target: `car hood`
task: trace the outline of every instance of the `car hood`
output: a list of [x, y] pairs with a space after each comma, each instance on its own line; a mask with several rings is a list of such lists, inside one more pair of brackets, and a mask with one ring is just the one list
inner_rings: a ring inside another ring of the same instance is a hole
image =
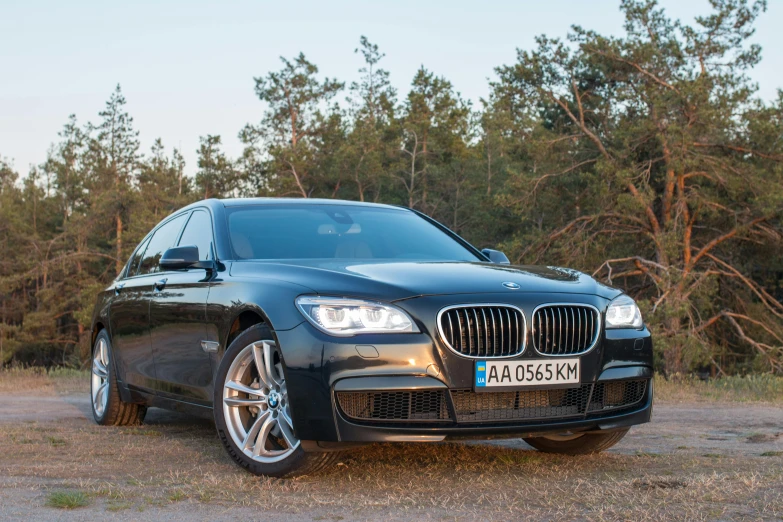
[[[359, 297], [369, 297], [381, 300], [393, 301], [426, 295], [493, 293], [508, 291], [538, 293], [590, 294], [612, 299], [621, 292], [598, 282], [591, 277], [576, 270], [554, 267], [501, 265], [489, 263], [451, 262], [359, 262], [347, 260], [289, 260], [284, 261], [233, 261], [230, 271], [232, 277], [276, 279], [298, 284], [310, 288], [317, 294]], [[508, 289], [503, 283], [512, 283], [519, 285], [519, 289]]]

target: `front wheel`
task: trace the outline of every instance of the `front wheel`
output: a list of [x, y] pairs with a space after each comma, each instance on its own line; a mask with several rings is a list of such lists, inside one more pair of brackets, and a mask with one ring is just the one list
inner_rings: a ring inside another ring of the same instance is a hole
[[629, 428], [603, 433], [589, 433], [585, 434], [573, 433], [524, 438], [529, 445], [540, 451], [550, 453], [557, 453], [571, 455], [578, 455], [596, 453], [606, 450], [618, 443], [627, 433], [628, 433]]
[[254, 325], [237, 337], [228, 348], [221, 362], [217, 375], [213, 408], [218, 435], [232, 459], [253, 474], [280, 477], [312, 473], [336, 461], [340, 455], [336, 453], [306, 453], [294, 431], [282, 356], [269, 328], [264, 325]]

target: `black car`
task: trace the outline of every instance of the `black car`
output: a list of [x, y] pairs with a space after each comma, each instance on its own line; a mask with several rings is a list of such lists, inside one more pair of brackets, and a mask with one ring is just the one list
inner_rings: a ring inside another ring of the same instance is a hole
[[634, 300], [578, 271], [554, 267], [511, 266], [502, 252], [478, 249], [430, 218], [407, 208], [344, 201], [273, 199], [240, 199], [199, 201], [167, 217], [139, 244], [119, 277], [98, 296], [93, 323], [92, 402], [95, 421], [109, 426], [141, 423], [148, 405], [214, 417], [219, 437], [234, 460], [253, 473], [277, 476], [313, 471], [357, 443], [388, 441], [433, 442], [451, 438], [521, 437], [538, 450], [574, 454], [597, 452], [616, 444], [634, 424], [648, 422], [652, 411], [652, 341]]

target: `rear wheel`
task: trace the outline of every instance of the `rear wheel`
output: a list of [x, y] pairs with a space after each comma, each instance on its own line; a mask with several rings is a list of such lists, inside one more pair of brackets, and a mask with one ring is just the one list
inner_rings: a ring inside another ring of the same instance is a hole
[[605, 433], [589, 433], [585, 434], [575, 433], [568, 433], [527, 438], [523, 439], [531, 446], [540, 451], [550, 453], [556, 453], [572, 455], [578, 455], [602, 452], [617, 444], [628, 432], [629, 428]]
[[109, 337], [104, 329], [96, 337], [93, 352], [91, 371], [91, 400], [93, 417], [98, 424], [120, 426], [141, 424], [146, 413], [146, 407], [142, 405], [123, 402], [120, 396], [116, 373], [112, 359], [112, 352]]
[[218, 434], [230, 456], [241, 466], [254, 474], [280, 477], [307, 474], [321, 469], [337, 461], [341, 457], [338, 452], [307, 453], [294, 433], [288, 389], [284, 374], [284, 361], [270, 329], [264, 325], [254, 325], [237, 337], [228, 348], [219, 367], [216, 383], [213, 409]]

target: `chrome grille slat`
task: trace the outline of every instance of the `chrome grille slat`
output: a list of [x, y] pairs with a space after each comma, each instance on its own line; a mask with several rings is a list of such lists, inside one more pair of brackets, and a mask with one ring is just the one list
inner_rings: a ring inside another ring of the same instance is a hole
[[478, 315], [475, 308], [473, 307], [472, 312], [474, 319], [474, 324], [476, 332], [476, 352], [477, 354], [482, 352], [482, 348], [481, 344], [482, 334], [479, 324]]
[[[540, 330], [543, 332], [549, 332], [549, 317], [547, 312], [546, 314], [546, 308], [544, 313], [546, 321], [546, 330]], [[546, 342], [546, 349], [548, 349], [549, 341], [548, 337], [543, 337], [543, 338]]]
[[477, 304], [447, 307], [440, 312], [437, 319], [440, 336], [449, 348], [463, 356], [477, 358], [509, 357], [521, 354], [524, 350], [526, 335], [526, 326], [524, 314], [521, 310], [513, 306], [501, 304]]
[[457, 313], [456, 315], [458, 323], [459, 330], [459, 345], [457, 349], [460, 350], [464, 349], [463, 332], [464, 332], [459, 314]]
[[571, 349], [572, 351], [576, 348], [575, 339], [576, 330], [575, 323], [574, 307], [569, 307], [569, 311], [571, 315]]
[[560, 308], [557, 308], [557, 334], [558, 332], [557, 340], [558, 354], [562, 353], [561, 352], [562, 342], [562, 321], [561, 317]]
[[453, 343], [454, 337], [454, 331], [452, 322], [451, 317], [448, 317], [448, 321], [449, 331], [448, 338], [452, 340]]
[[472, 331], [470, 323], [470, 318], [467, 310], [463, 310], [465, 314], [465, 320], [467, 327], [467, 336], [469, 353], [468, 354], [472, 356], [473, 354], [473, 340]]
[[596, 344], [600, 331], [600, 319], [598, 310], [591, 306], [578, 304], [546, 304], [538, 307], [534, 310], [532, 319], [533, 341], [536, 351], [542, 355], [565, 356], [582, 354], [590, 350]]
[[498, 309], [498, 316], [500, 319], [500, 353], [503, 353], [503, 348], [506, 344], [506, 328], [503, 324], [503, 311]]
[[497, 326], [495, 320], [494, 310], [490, 308], [489, 311], [492, 319], [493, 337], [493, 356], [497, 356], [497, 347], [498, 349], [497, 340]]
[[487, 322], [486, 315], [484, 309], [481, 309], [483, 323], [484, 325], [485, 349], [486, 350], [488, 349], [489, 345], [489, 326]]

